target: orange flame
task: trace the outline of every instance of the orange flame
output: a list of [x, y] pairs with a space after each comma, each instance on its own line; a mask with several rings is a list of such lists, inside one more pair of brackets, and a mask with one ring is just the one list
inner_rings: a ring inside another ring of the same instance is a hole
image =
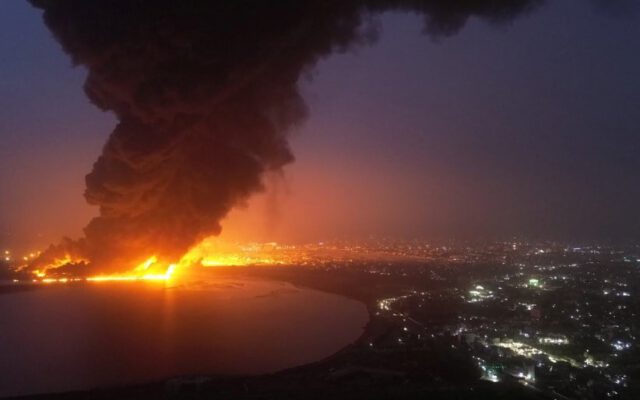
[[283, 264], [284, 260], [280, 259], [275, 253], [277, 249], [277, 243], [241, 245], [227, 243], [213, 238], [209, 238], [204, 240], [199, 244], [194, 247], [181, 258], [179, 266], [188, 266], [199, 265], [205, 267], [239, 266], [256, 265], [264, 265]]
[[153, 265], [157, 264], [158, 260], [156, 256], [152, 256], [138, 266], [129, 274], [101, 275], [89, 277], [85, 280], [92, 282], [127, 281], [166, 281], [172, 278], [176, 268], [176, 264], [170, 264], [164, 273], [152, 273], [148, 272]]
[[58, 268], [70, 264], [85, 262], [85, 260], [75, 259], [68, 255], [32, 272], [35, 276], [32, 282], [49, 283], [62, 283], [82, 281], [93, 282], [167, 281], [175, 277], [176, 270], [195, 266], [208, 267], [286, 264], [295, 260], [300, 261], [302, 256], [299, 250], [289, 246], [280, 247], [277, 243], [255, 244], [243, 245], [226, 243], [215, 238], [208, 238], [192, 248], [176, 263], [166, 264], [160, 261], [156, 255], [151, 256], [127, 273], [115, 274], [98, 274], [84, 278], [62, 277], [52, 272]]

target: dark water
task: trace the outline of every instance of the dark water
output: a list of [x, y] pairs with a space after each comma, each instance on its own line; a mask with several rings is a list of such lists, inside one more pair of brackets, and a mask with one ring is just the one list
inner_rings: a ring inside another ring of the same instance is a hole
[[273, 371], [317, 360], [332, 354], [358, 337], [368, 318], [364, 305], [341, 297], [316, 291], [295, 288], [285, 283], [241, 280], [217, 280], [212, 282], [165, 287], [163, 283], [139, 283], [63, 285], [30, 291], [0, 295], [0, 396], [82, 389], [126, 383], [144, 382], [183, 374], [212, 373], [259, 373]]

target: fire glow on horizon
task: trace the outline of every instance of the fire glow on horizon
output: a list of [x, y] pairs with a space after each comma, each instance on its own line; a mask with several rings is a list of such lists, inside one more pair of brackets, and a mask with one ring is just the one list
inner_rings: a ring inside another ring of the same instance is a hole
[[[193, 267], [235, 267], [253, 265], [269, 265], [284, 264], [291, 261], [291, 257], [282, 257], [275, 254], [281, 248], [275, 243], [244, 245], [232, 245], [210, 238], [204, 240], [185, 254], [175, 263], [163, 263], [154, 255], [148, 258], [129, 272], [112, 274], [101, 273], [84, 277], [70, 277], [60, 272], [61, 268], [71, 265], [89, 264], [86, 260], [73, 258], [67, 255], [40, 269], [31, 271], [34, 276], [31, 280], [32, 283], [41, 283], [96, 282], [125, 282], [148, 281], [165, 282], [174, 278], [177, 270]], [[17, 268], [17, 272], [29, 267], [28, 264]]]
[[152, 256], [129, 273], [123, 274], [101, 274], [82, 278], [76, 277], [72, 278], [66, 277], [58, 278], [48, 277], [47, 271], [54, 270], [69, 263], [73, 263], [73, 260], [68, 260], [67, 263], [49, 267], [42, 270], [33, 271], [33, 273], [38, 279], [32, 279], [32, 283], [62, 283], [86, 281], [87, 282], [122, 282], [145, 281], [167, 281], [171, 279], [175, 272], [177, 265], [173, 264], [168, 265], [163, 273], [156, 272], [157, 268], [153, 268], [157, 263], [157, 257]]
[[111, 275], [103, 275], [93, 276], [86, 278], [87, 281], [92, 282], [124, 281], [137, 281], [141, 280], [148, 281], [167, 281], [171, 279], [176, 269], [176, 264], [170, 264], [164, 273], [159, 273], [149, 272], [150, 268], [155, 265], [158, 261], [156, 256], [152, 256], [133, 270], [132, 274], [118, 275], [119, 274]]

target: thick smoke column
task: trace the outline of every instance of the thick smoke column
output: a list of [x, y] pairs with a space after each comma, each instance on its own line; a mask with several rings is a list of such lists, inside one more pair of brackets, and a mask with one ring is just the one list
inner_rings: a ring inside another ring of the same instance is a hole
[[375, 13], [395, 8], [424, 14], [427, 34], [442, 37], [456, 33], [473, 14], [500, 23], [529, 10], [537, 0], [492, 0], [440, 1], [250, 0], [30, 0], [37, 7], [44, 9], [44, 20], [75, 64], [87, 67], [88, 75], [85, 85], [86, 94], [97, 107], [115, 113], [119, 121], [86, 180], [86, 200], [100, 209], [100, 215], [87, 225], [84, 238], [51, 247], [37, 263], [43, 264], [66, 253], [86, 260], [101, 271], [126, 271], [153, 254], [165, 262], [175, 261], [202, 238], [221, 232], [220, 221], [231, 209], [262, 188], [262, 176], [266, 171], [278, 170], [294, 160], [285, 137], [290, 128], [303, 120], [306, 110], [297, 88], [299, 77], [323, 56], [374, 40], [376, 31], [370, 21]]

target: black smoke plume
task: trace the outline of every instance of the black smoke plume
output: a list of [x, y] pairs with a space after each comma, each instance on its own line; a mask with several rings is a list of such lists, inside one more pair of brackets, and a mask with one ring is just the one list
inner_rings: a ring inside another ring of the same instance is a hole
[[473, 15], [496, 23], [508, 21], [537, 5], [537, 0], [233, 0], [30, 0], [33, 5], [44, 10], [44, 21], [76, 65], [84, 66], [89, 72], [84, 88], [89, 99], [100, 109], [113, 112], [119, 121], [86, 179], [86, 201], [99, 207], [99, 215], [86, 226], [84, 238], [50, 247], [36, 264], [44, 264], [64, 253], [83, 259], [94, 269], [113, 271], [128, 270], [153, 254], [166, 262], [174, 261], [201, 239], [221, 232], [220, 220], [235, 206], [263, 188], [262, 178], [265, 171], [278, 170], [294, 160], [287, 142], [287, 131], [303, 120], [307, 109], [298, 91], [298, 79], [322, 57], [374, 41], [376, 34], [372, 21], [378, 13], [393, 9], [419, 13], [425, 17], [425, 32], [434, 38], [455, 34]]

